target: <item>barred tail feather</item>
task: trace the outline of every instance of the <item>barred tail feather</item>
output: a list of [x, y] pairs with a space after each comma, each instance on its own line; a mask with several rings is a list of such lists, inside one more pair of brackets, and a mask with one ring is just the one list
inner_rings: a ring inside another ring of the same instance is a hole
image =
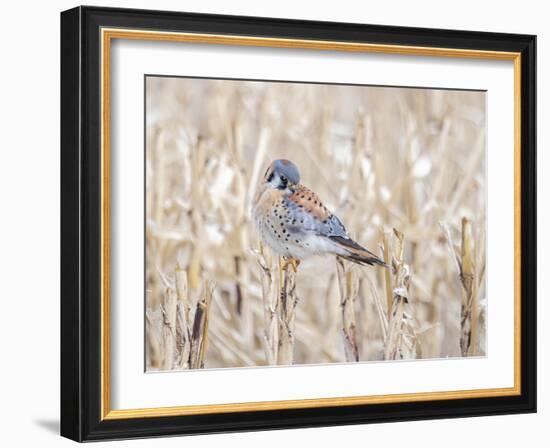
[[389, 266], [379, 257], [361, 246], [350, 238], [339, 236], [329, 236], [329, 239], [336, 243], [339, 249], [342, 249], [341, 253], [337, 253], [343, 258], [355, 263], [362, 265], [377, 265], [385, 267]]
[[388, 266], [385, 262], [378, 257], [374, 256], [363, 256], [341, 255], [341, 257], [349, 261], [362, 265], [377, 265], [388, 268]]

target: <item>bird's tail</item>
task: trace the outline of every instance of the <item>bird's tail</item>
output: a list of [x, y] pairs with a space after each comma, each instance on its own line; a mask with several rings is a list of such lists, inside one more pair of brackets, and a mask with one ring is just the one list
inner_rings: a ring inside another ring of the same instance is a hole
[[341, 236], [330, 236], [329, 238], [337, 245], [340, 250], [338, 251], [338, 255], [347, 260], [362, 265], [377, 265], [385, 267], [390, 267], [382, 259], [360, 245], [350, 238], [348, 238]]

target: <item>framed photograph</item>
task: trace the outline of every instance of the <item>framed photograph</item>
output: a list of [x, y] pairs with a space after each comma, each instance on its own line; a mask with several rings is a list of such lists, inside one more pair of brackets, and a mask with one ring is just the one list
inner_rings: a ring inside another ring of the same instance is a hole
[[80, 7], [61, 13], [61, 233], [62, 237], [61, 434], [78, 441], [536, 412], [536, 259], [535, 36], [151, 11]]

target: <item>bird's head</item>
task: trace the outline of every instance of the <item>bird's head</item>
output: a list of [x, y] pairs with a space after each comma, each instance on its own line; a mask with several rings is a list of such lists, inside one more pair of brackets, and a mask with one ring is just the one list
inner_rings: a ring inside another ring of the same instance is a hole
[[298, 169], [291, 161], [284, 159], [277, 159], [272, 162], [268, 168], [264, 176], [264, 182], [271, 188], [281, 190], [293, 189], [300, 181], [300, 175]]

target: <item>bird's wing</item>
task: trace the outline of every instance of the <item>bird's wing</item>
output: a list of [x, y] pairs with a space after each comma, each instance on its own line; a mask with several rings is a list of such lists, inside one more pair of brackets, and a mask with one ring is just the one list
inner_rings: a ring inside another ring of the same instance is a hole
[[351, 261], [361, 264], [371, 264], [386, 265], [380, 258], [357, 243], [352, 239], [348, 235], [345, 227], [339, 218], [325, 207], [315, 193], [303, 186], [298, 186], [292, 195], [286, 197], [286, 204], [293, 219], [287, 224], [291, 226], [294, 232], [304, 235], [315, 235], [322, 238], [326, 238], [330, 243], [328, 247], [331, 247], [330, 251], [342, 256]]
[[312, 234], [325, 237], [336, 236], [347, 237], [346, 229], [338, 217], [332, 213], [324, 205], [316, 193], [301, 185], [298, 185], [293, 193], [285, 198], [285, 204], [293, 218], [288, 224], [296, 231], [306, 234]]
[[316, 193], [302, 185], [297, 185], [293, 192], [293, 193], [288, 196], [288, 201], [293, 204], [298, 208], [310, 214], [315, 218], [321, 221], [323, 221], [331, 215], [330, 211], [325, 207]]

